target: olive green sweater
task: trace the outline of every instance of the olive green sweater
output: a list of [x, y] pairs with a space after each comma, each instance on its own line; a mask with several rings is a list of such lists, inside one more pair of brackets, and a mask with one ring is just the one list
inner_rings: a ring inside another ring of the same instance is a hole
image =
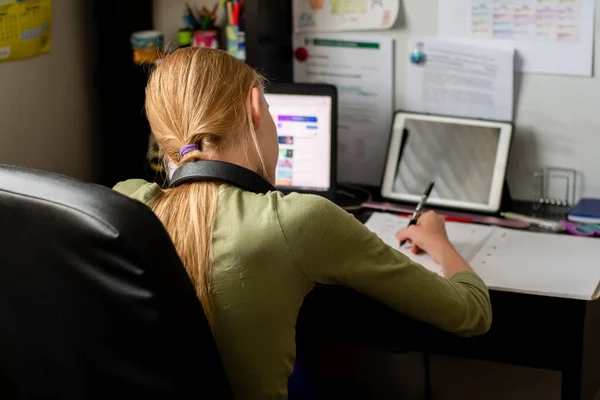
[[[292, 371], [295, 358], [295, 326], [298, 312], [305, 296], [317, 283], [341, 285], [350, 287], [392, 307], [403, 314], [426, 322], [445, 330], [466, 336], [486, 333], [491, 323], [491, 309], [487, 288], [478, 276], [470, 272], [457, 273], [449, 280], [430, 272], [387, 245], [352, 216], [328, 200], [316, 196], [296, 194], [284, 195], [278, 192], [256, 194], [222, 184], [219, 196], [219, 207], [212, 238], [212, 276], [216, 320], [215, 333], [217, 343], [236, 398], [242, 399], [287, 398], [287, 380]], [[130, 180], [116, 185], [115, 190], [147, 204], [163, 193], [158, 186], [141, 180]]]

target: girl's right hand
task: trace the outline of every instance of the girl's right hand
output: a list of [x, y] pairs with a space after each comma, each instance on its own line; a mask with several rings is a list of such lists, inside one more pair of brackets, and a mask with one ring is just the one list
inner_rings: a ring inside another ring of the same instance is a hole
[[416, 225], [412, 225], [397, 232], [396, 236], [399, 241], [405, 240], [413, 244], [412, 252], [416, 254], [425, 251], [439, 264], [444, 257], [444, 253], [448, 251], [455, 251], [448, 238], [445, 227], [445, 220], [433, 211], [429, 211], [421, 215], [418, 219]]

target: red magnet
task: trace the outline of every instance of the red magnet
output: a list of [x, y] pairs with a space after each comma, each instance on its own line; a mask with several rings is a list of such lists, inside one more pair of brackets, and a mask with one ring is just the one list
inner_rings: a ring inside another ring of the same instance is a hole
[[308, 56], [308, 51], [307, 49], [303, 47], [300, 47], [295, 50], [295, 56], [298, 61], [303, 62], [307, 60]]

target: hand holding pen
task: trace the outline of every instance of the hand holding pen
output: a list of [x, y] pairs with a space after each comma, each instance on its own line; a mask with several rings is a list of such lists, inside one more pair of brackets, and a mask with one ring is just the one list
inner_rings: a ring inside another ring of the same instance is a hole
[[[419, 218], [431, 192], [434, 186], [433, 180], [427, 187], [418, 204], [409, 221], [408, 226], [409, 227], [416, 224]], [[403, 239], [400, 243], [400, 248], [405, 244], [407, 239]]]
[[396, 236], [402, 246], [406, 241], [410, 241], [413, 245], [411, 252], [417, 254], [424, 251], [430, 255], [434, 261], [442, 266], [444, 276], [449, 279], [456, 273], [464, 271], [473, 271], [465, 259], [458, 253], [449, 240], [445, 227], [445, 219], [432, 211], [421, 214], [433, 187], [433, 181], [427, 188], [412, 216], [407, 227], [397, 232]]

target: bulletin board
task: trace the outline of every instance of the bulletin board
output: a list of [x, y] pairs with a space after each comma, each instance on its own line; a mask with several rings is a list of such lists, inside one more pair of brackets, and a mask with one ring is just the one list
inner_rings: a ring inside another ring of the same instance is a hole
[[0, 0], [0, 62], [3, 62], [25, 58], [48, 52], [51, 50], [51, 27], [52, 21], [51, 0]]
[[[542, 167], [551, 166], [576, 169], [580, 174], [577, 195], [600, 197], [600, 77], [577, 77], [524, 73], [515, 73], [515, 133], [508, 173], [508, 181], [513, 197], [526, 200], [533, 199], [533, 174]], [[438, 27], [438, 0], [401, 0], [400, 16], [394, 28], [386, 31], [364, 33], [364, 35], [388, 35], [395, 39], [395, 109], [403, 109], [409, 52], [407, 41], [410, 36], [436, 36]], [[600, 65], [600, 35], [597, 29], [595, 33], [594, 66]], [[596, 0], [596, 26], [600, 26], [600, 0]]]

